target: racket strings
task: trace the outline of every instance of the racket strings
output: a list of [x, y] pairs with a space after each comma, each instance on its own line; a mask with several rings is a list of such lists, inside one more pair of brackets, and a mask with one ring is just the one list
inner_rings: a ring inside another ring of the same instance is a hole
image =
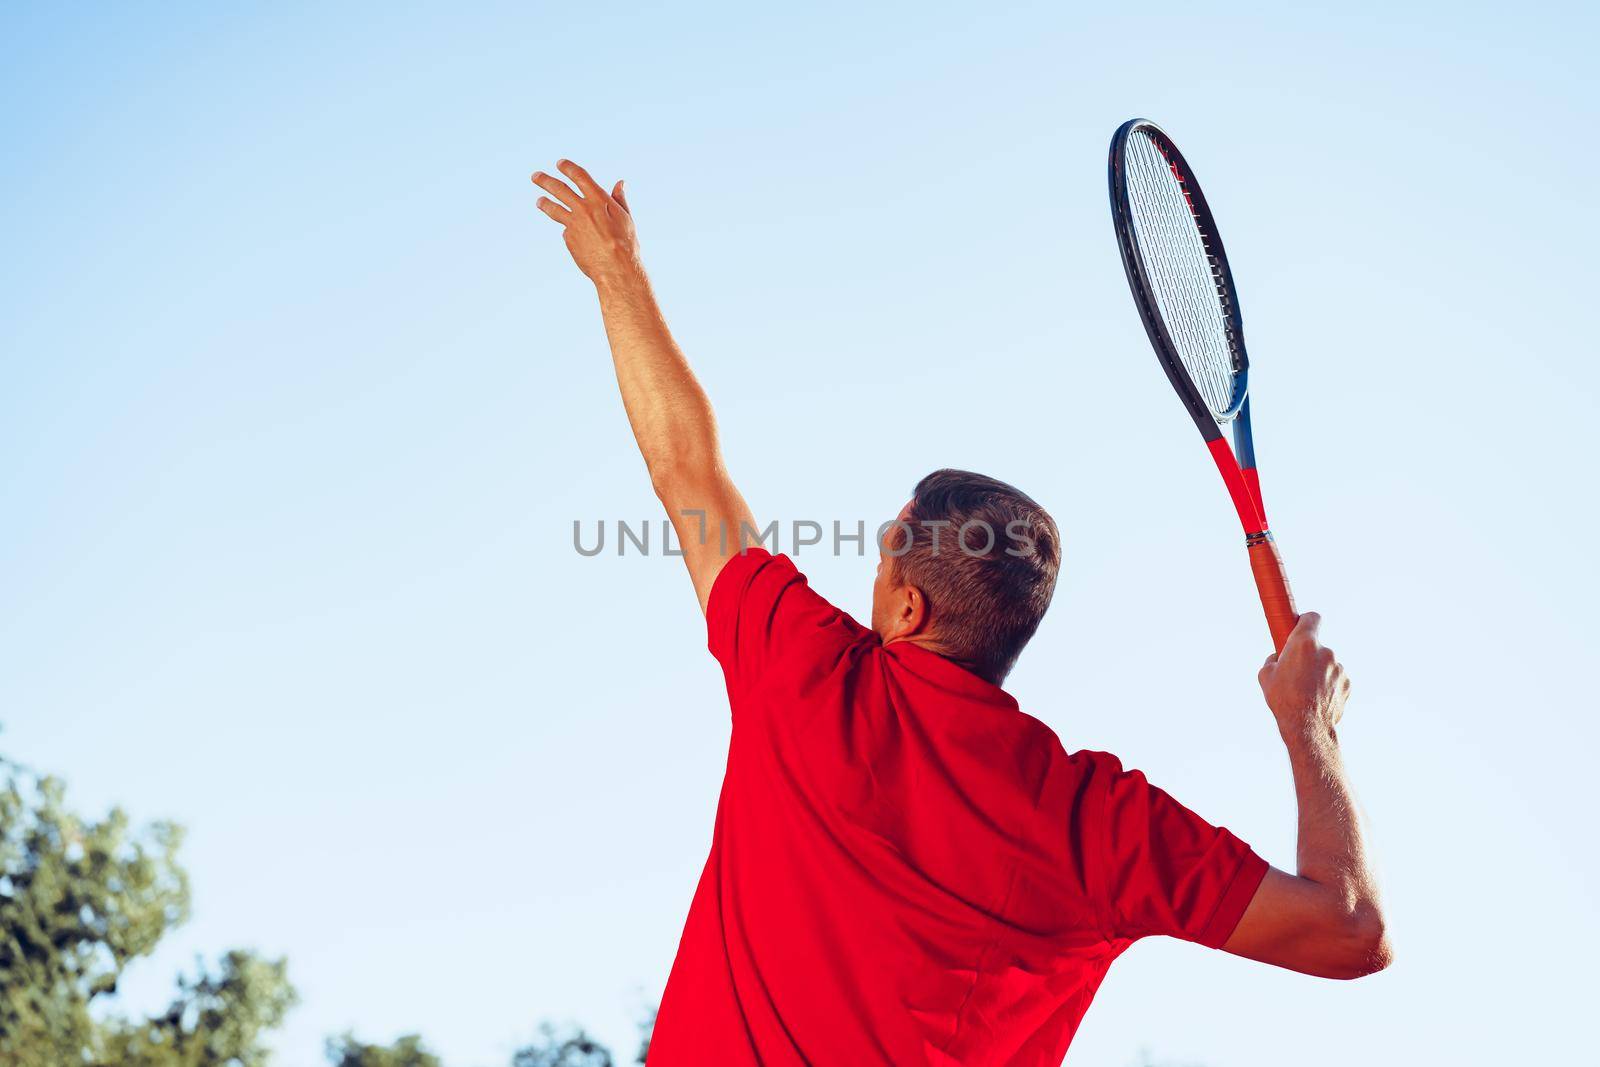
[[1220, 419], [1231, 415], [1239, 366], [1227, 293], [1216, 261], [1208, 252], [1206, 241], [1177, 168], [1145, 130], [1137, 130], [1127, 140], [1124, 171], [1134, 235], [1160, 314], [1185, 369], [1212, 413]]

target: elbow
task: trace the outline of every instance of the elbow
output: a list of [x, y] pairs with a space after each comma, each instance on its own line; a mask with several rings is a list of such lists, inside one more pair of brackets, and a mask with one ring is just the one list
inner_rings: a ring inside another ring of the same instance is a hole
[[680, 442], [645, 455], [645, 465], [650, 471], [650, 486], [656, 493], [656, 498], [670, 510], [680, 507], [706, 507], [715, 502], [714, 496], [729, 479], [722, 461], [722, 453], [713, 439], [708, 442]]
[[1380, 972], [1391, 966], [1394, 960], [1394, 949], [1381, 914], [1376, 914], [1363, 942], [1362, 964], [1358, 969], [1357, 977], [1362, 977]]
[[720, 464], [714, 455], [699, 454], [685, 451], [657, 457], [647, 463], [651, 484], [657, 498], [669, 508], [682, 504], [686, 499], [702, 497], [707, 484], [712, 481], [720, 468]]
[[1345, 927], [1339, 937], [1338, 959], [1332, 962], [1326, 977], [1344, 980], [1360, 978], [1382, 971], [1393, 963], [1394, 953], [1382, 912], [1375, 903], [1352, 911], [1346, 918]]
[[689, 439], [674, 441], [646, 450], [645, 459], [653, 490], [662, 502], [669, 504], [686, 493], [702, 491], [722, 473], [721, 456], [714, 439], [702, 440]]
[[672, 461], [655, 460], [646, 462], [652, 488], [659, 501], [670, 506], [678, 488], [682, 483], [684, 476], [682, 466]]

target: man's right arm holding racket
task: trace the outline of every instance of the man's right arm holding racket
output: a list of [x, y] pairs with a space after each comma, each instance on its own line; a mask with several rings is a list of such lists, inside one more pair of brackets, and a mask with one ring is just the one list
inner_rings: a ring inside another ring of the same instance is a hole
[[1384, 969], [1392, 959], [1374, 877], [1367, 861], [1354, 794], [1343, 767], [1336, 732], [1350, 688], [1349, 678], [1330, 650], [1318, 642], [1319, 615], [1303, 613], [1280, 654], [1268, 658], [1258, 678], [1289, 754], [1298, 805], [1297, 875], [1271, 868], [1225, 946], [1227, 952], [1324, 978], [1356, 978]]

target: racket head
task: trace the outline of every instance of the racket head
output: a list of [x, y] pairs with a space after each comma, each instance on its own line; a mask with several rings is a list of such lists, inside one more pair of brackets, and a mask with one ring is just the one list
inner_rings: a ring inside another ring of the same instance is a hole
[[1167, 376], [1207, 441], [1221, 438], [1221, 427], [1238, 417], [1248, 394], [1248, 362], [1237, 295], [1222, 240], [1201, 186], [1171, 138], [1154, 123], [1133, 118], [1118, 128], [1110, 145], [1108, 180], [1113, 219], [1125, 272], [1147, 334]]

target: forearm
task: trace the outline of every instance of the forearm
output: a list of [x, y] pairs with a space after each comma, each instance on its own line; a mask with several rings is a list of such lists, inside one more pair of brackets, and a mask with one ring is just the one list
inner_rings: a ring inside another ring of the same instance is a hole
[[670, 333], [642, 268], [595, 280], [624, 407], [654, 488], [672, 524], [703, 611], [708, 605], [711, 588], [725, 560], [744, 546], [744, 530], [755, 526], [748, 507], [727, 473], [723, 462], [711, 404]]
[[1316, 640], [1320, 616], [1305, 612], [1279, 655], [1268, 658], [1259, 678], [1290, 758], [1298, 809], [1297, 874], [1269, 869], [1225, 948], [1236, 954], [1324, 977], [1353, 979], [1385, 968], [1392, 958], [1374, 878], [1368, 866], [1355, 799], [1343, 765], [1336, 732], [1350, 688], [1349, 677], [1331, 652]]
[[1360, 816], [1344, 766], [1336, 737], [1330, 727], [1289, 731], [1284, 737], [1291, 763], [1298, 808], [1297, 874], [1333, 893], [1339, 906], [1352, 916], [1376, 908], [1376, 888], [1368, 866], [1360, 828]]
[[708, 399], [669, 330], [643, 269], [637, 269], [606, 276], [595, 282], [623, 405], [639, 448], [659, 492], [666, 481], [692, 477], [698, 472], [720, 472], [722, 464], [713, 412]]

